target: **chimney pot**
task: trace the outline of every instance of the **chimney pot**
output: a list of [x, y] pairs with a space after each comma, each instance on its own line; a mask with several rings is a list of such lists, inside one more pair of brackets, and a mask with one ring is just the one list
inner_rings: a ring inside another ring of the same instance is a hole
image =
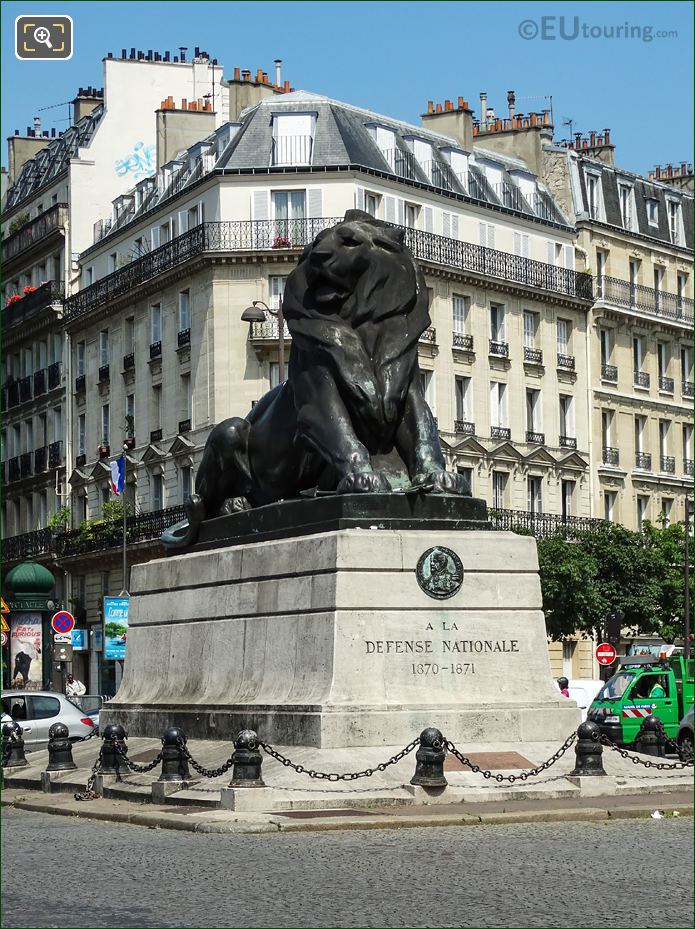
[[184, 110], [188, 109], [188, 103], [187, 98], [182, 98], [182, 102], [181, 107]]
[[290, 92], [290, 84], [289, 80], [285, 80], [283, 86], [284, 92], [286, 93]]
[[461, 109], [465, 109], [466, 107], [466, 102], [465, 102], [463, 97], [462, 96], [458, 96], [458, 108]]
[[261, 68], [257, 68], [256, 79], [255, 83], [262, 83], [262, 73], [263, 73]]
[[683, 162], [681, 164], [681, 173], [684, 177], [686, 174], [686, 164], [687, 163]]
[[240, 69], [237, 67], [235, 67], [234, 70], [233, 80], [238, 82], [239, 80], [240, 82], [241, 76]]
[[433, 113], [434, 111], [434, 104], [432, 100], [429, 100], [427, 104], [427, 112], [429, 113]]
[[673, 169], [671, 164], [668, 164], [667, 169], [667, 175], [670, 179], [673, 175]]
[[595, 132], [591, 131], [590, 134], [590, 147], [595, 147]]
[[437, 103], [436, 106], [436, 113], [442, 113], [442, 107], [441, 103]]

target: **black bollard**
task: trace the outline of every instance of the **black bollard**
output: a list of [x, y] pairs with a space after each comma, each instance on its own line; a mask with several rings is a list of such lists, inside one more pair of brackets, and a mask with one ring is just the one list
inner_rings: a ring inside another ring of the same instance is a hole
[[445, 787], [448, 783], [445, 777], [443, 768], [446, 754], [444, 737], [438, 729], [430, 727], [423, 730], [420, 736], [420, 745], [416, 754], [416, 768], [410, 784], [428, 787]]
[[46, 771], [50, 772], [72, 770], [78, 769], [72, 757], [72, 744], [69, 739], [69, 729], [65, 724], [57, 722], [51, 725], [48, 731], [49, 740], [48, 745], [48, 751], [49, 761]]
[[662, 720], [657, 716], [652, 714], [646, 717], [642, 723], [634, 744], [634, 749], [639, 753], [655, 757], [665, 757], [665, 734]]
[[158, 781], [177, 782], [191, 779], [187, 758], [182, 750], [187, 741], [186, 735], [182, 729], [177, 727], [170, 727], [164, 731], [161, 738], [162, 746], [162, 769]]
[[265, 787], [261, 774], [262, 758], [259, 748], [259, 740], [257, 734], [251, 730], [242, 730], [238, 735], [234, 744], [235, 750], [232, 756], [233, 768], [232, 777], [228, 787]]
[[23, 729], [15, 720], [11, 723], [7, 723], [2, 726], [3, 748], [3, 755], [2, 768], [10, 768], [24, 766], [28, 765], [24, 750]]
[[128, 773], [129, 769], [122, 755], [127, 755], [127, 748], [125, 744], [127, 734], [122, 725], [110, 724], [104, 728], [102, 735], [103, 742], [101, 752], [102, 763], [99, 773], [106, 775], [117, 775], [123, 773]]
[[578, 738], [575, 749], [576, 758], [575, 767], [570, 776], [606, 776], [603, 765], [602, 758], [603, 749], [600, 730], [597, 724], [588, 720], [580, 724], [577, 731]]

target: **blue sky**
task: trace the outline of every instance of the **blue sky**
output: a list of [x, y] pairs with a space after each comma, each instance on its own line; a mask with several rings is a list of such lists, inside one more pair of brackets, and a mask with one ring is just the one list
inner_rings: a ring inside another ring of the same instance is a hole
[[[498, 116], [506, 112], [506, 90], [517, 91], [517, 113], [545, 107], [543, 97], [552, 95], [557, 139], [569, 133], [562, 123], [571, 117], [576, 131], [611, 129], [621, 167], [644, 173], [657, 163], [692, 161], [692, 111], [693, 6], [688, 2], [397, 2], [367, 2], [256, 2], [169, 0], [165, 2], [21, 2], [6, 0], [2, 3], [2, 141], [18, 127], [23, 133], [36, 115], [42, 116], [42, 128], [66, 128], [67, 106], [38, 111], [71, 100], [79, 86], [103, 86], [101, 58], [110, 50], [119, 55], [122, 47], [161, 50], [200, 46], [219, 59], [229, 77], [235, 66], [274, 73], [273, 59], [283, 58], [283, 76], [295, 86], [417, 123], [428, 101], [463, 96], [479, 113], [479, 91], [485, 91]], [[21, 14], [70, 14], [75, 24], [75, 54], [69, 62], [21, 62], [14, 56], [14, 18]], [[628, 25], [633, 37], [607, 37], [606, 31]], [[655, 32], [677, 33], [660, 38]]]

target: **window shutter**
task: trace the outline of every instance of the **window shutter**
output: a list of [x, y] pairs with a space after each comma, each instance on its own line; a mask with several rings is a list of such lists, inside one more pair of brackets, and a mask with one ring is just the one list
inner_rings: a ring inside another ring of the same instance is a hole
[[487, 239], [487, 243], [488, 247], [494, 249], [495, 247], [495, 225], [488, 224], [487, 230], [488, 234]]
[[358, 187], [356, 189], [356, 209], [364, 211], [365, 209], [365, 192], [364, 188]]
[[517, 232], [513, 232], [513, 246], [515, 255], [521, 255], [521, 235]]
[[402, 226], [405, 225], [405, 203], [403, 199], [397, 198], [397, 223]]
[[529, 255], [529, 251], [530, 241], [529, 235], [524, 234], [522, 237], [522, 256], [528, 259]]
[[264, 190], [257, 190], [252, 192], [252, 199], [251, 203], [252, 215], [253, 220], [269, 220], [269, 203], [268, 192]]
[[395, 197], [385, 196], [385, 217], [387, 222], [396, 223], [396, 201]]
[[160, 244], [160, 232], [159, 227], [153, 227], [151, 230], [151, 246], [152, 250], [158, 248]]
[[322, 216], [322, 190], [319, 188], [310, 188], [307, 193], [307, 200], [308, 218], [318, 218]]
[[479, 235], [480, 245], [484, 247], [487, 245], [487, 235], [486, 224], [483, 222], [479, 222]]
[[573, 246], [569, 245], [564, 245], [565, 269], [574, 270], [574, 251]]
[[459, 239], [459, 217], [455, 214], [451, 214], [451, 237], [455, 239]]
[[451, 214], [443, 210], [442, 215], [442, 224], [443, 236], [447, 238], [451, 236]]
[[427, 232], [433, 232], [433, 209], [430, 207], [424, 207], [423, 211], [424, 221], [424, 230]]
[[555, 265], [555, 243], [551, 241], [546, 241], [547, 251], [547, 263], [551, 265]]

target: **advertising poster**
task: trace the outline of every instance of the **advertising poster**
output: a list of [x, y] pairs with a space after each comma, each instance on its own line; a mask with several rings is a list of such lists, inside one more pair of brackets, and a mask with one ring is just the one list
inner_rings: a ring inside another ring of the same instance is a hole
[[128, 615], [129, 599], [117, 597], [104, 597], [104, 659], [109, 660], [124, 660], [125, 656], [127, 629], [128, 625]]
[[10, 615], [10, 686], [31, 690], [42, 690], [42, 618], [40, 613], [24, 612], [18, 612]]

